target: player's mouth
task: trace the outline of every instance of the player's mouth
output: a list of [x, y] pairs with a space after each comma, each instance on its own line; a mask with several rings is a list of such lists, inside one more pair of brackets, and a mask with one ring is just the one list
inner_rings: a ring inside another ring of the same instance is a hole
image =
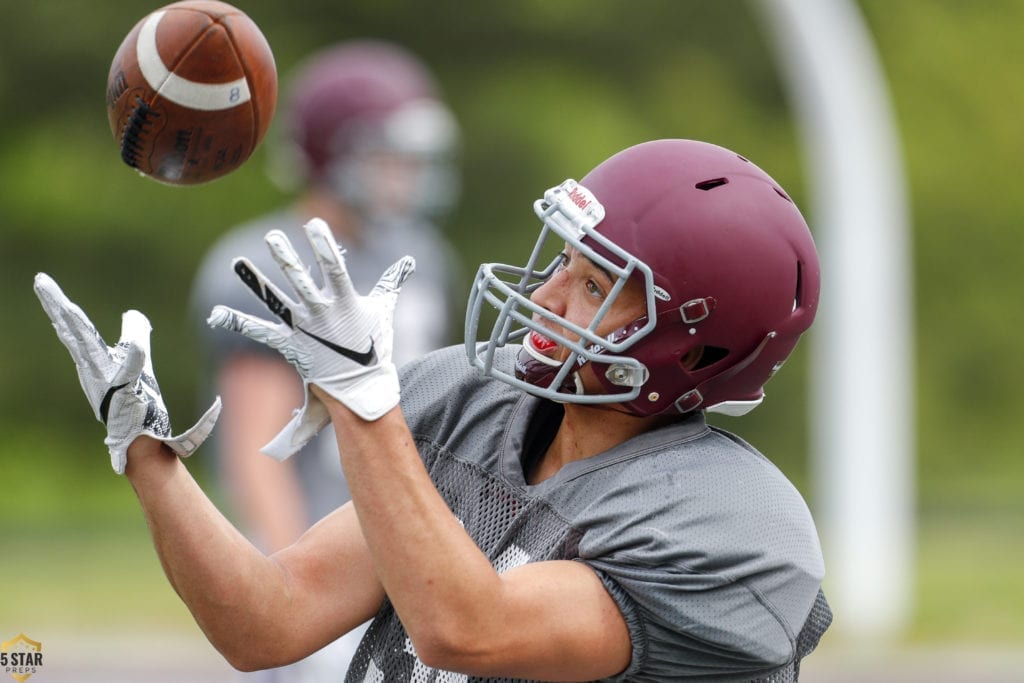
[[548, 365], [560, 365], [561, 361], [552, 357], [559, 345], [554, 341], [535, 330], [531, 330], [524, 340], [523, 345], [526, 351], [534, 358]]
[[548, 353], [557, 347], [557, 343], [539, 332], [533, 329], [528, 336], [530, 344], [538, 351], [542, 353]]

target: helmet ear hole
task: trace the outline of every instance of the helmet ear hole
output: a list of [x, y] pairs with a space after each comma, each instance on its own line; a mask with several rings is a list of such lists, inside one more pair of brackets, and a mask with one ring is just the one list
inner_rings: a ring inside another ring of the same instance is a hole
[[799, 261], [797, 263], [796, 284], [795, 288], [793, 309], [794, 311], [800, 308], [803, 302], [803, 263]]
[[696, 361], [690, 361], [689, 354], [680, 359], [680, 363], [684, 369], [691, 370], [700, 370], [715, 364], [729, 355], [729, 350], [721, 347], [707, 345], [701, 348], [701, 352]]

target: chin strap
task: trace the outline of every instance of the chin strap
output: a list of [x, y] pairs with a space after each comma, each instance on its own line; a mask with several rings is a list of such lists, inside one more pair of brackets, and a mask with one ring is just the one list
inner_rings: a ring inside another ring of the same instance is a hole
[[[517, 377], [533, 385], [551, 389], [559, 394], [580, 395], [584, 393], [583, 388], [578, 376], [578, 371], [573, 371], [568, 374], [559, 387], [550, 387], [564, 363], [547, 357], [540, 353], [527, 342], [523, 344], [516, 360], [515, 368]], [[578, 365], [578, 359], [573, 363]]]

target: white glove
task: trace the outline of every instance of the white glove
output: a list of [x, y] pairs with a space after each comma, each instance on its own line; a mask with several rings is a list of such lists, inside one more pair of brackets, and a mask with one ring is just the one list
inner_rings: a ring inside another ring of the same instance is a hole
[[131, 309], [123, 314], [121, 336], [116, 346], [108, 347], [85, 313], [66, 297], [55, 281], [43, 272], [35, 276], [34, 289], [53, 325], [61, 342], [66, 346], [76, 366], [81, 385], [97, 419], [108, 428], [105, 442], [109, 450], [113, 469], [119, 474], [124, 474], [128, 446], [140, 435], [145, 434], [165, 443], [179, 456], [186, 457], [195, 451], [211, 432], [222, 407], [219, 397], [194, 426], [181, 435], [171, 436], [169, 416], [154, 375], [150, 351], [151, 324], [142, 313]]
[[222, 306], [215, 306], [208, 320], [209, 325], [234, 331], [277, 350], [298, 370], [305, 386], [305, 402], [281, 432], [261, 450], [282, 461], [300, 449], [330, 421], [324, 404], [309, 389], [313, 383], [367, 421], [378, 419], [399, 403], [400, 394], [396, 368], [391, 360], [393, 341], [393, 313], [400, 287], [415, 269], [415, 260], [407, 255], [386, 270], [368, 296], [359, 295], [354, 289], [345, 266], [343, 254], [325, 221], [314, 217], [304, 228], [324, 280], [323, 288], [318, 286], [282, 231], [270, 231], [265, 238], [272, 255], [297, 294], [298, 301], [293, 301], [244, 258], [235, 258], [232, 266], [242, 280], [282, 322], [274, 323]]

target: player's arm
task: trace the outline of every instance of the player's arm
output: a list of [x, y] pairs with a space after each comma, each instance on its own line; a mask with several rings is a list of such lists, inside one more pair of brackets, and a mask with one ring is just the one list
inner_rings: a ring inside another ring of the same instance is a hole
[[296, 540], [309, 525], [297, 471], [293, 461], [280, 462], [262, 455], [259, 450], [274, 437], [281, 426], [287, 422], [294, 407], [302, 401], [301, 385], [292, 367], [279, 358], [263, 353], [240, 350], [227, 355], [218, 372], [217, 385], [224, 404], [219, 427], [219, 455], [230, 499], [248, 536], [262, 549], [271, 552], [284, 548]]
[[120, 341], [110, 348], [81, 309], [68, 299], [51, 278], [41, 273], [35, 279], [35, 290], [59, 337], [73, 358], [85, 396], [107, 433], [105, 440], [115, 472], [128, 475], [141, 503], [166, 574], [212, 642], [236, 667], [250, 669], [277, 665], [300, 659], [366, 620], [378, 608], [384, 594], [372, 570], [370, 556], [351, 505], [332, 514], [293, 545], [271, 558], [262, 554], [221, 515], [192, 478], [179, 458], [191, 455], [208, 436], [220, 412], [219, 398], [194, 426], [179, 435], [172, 435], [167, 411], [151, 363], [149, 321], [137, 310], [124, 313]]
[[499, 575], [449, 510], [431, 482], [414, 445], [400, 409], [394, 409], [376, 422], [366, 422], [322, 392], [332, 417], [356, 509], [380, 580], [409, 634], [419, 657], [429, 666], [474, 675], [550, 680], [593, 680], [624, 671], [631, 658], [631, 643], [623, 615], [596, 574], [583, 563], [568, 561], [531, 563]]
[[355, 504], [376, 571], [412, 639], [420, 658], [430, 665], [468, 673], [519, 677], [592, 679], [614, 674], [626, 668], [632, 649], [623, 618], [596, 575], [578, 562], [545, 562], [499, 575], [452, 515], [427, 476], [400, 410], [398, 377], [390, 357], [393, 312], [399, 289], [414, 267], [411, 257], [402, 258], [386, 271], [368, 296], [354, 292], [340, 249], [323, 221], [313, 220], [305, 228], [324, 279], [318, 286], [286, 237], [276, 230], [267, 234], [267, 244], [298, 297], [293, 300], [244, 259], [236, 259], [235, 268], [244, 281], [270, 308], [279, 322], [268, 321], [218, 305], [208, 321], [275, 348], [297, 368], [307, 389], [305, 406], [271, 446], [282, 457], [293, 452], [329, 419], [333, 420]]
[[167, 577], [212, 644], [237, 669], [252, 670], [279, 666], [305, 657], [371, 617], [379, 607], [384, 595], [373, 573], [370, 556], [351, 505], [344, 506], [322, 520], [294, 544], [267, 558], [227, 521], [205, 495], [179, 459], [159, 442], [143, 437], [136, 440], [129, 449], [127, 474], [142, 506], [153, 541]]

